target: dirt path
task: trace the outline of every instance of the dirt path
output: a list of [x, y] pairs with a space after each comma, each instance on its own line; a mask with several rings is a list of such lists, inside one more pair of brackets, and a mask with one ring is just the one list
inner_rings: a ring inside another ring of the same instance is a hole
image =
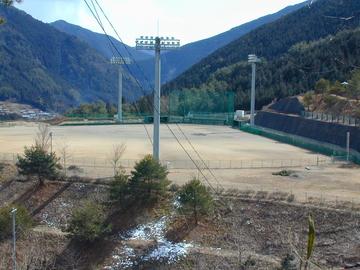
[[215, 248], [211, 247], [193, 247], [195, 248], [190, 248], [189, 253], [194, 253], [211, 256], [215, 256], [229, 258], [237, 258], [240, 260], [246, 259], [246, 258], [250, 257], [256, 260], [257, 261], [261, 261], [274, 265], [280, 266], [281, 259], [275, 256], [273, 256], [261, 255], [249, 252], [240, 252], [228, 249]]

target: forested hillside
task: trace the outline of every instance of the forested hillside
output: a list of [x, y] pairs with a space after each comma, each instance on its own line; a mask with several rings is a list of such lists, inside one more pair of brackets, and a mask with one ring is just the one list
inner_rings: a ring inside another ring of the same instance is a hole
[[[108, 60], [77, 38], [59, 31], [49, 25], [36, 20], [25, 13], [14, 8], [5, 8], [0, 4], [0, 15], [6, 19], [6, 23], [0, 27], [0, 100], [9, 100], [33, 105], [38, 108], [62, 111], [70, 106], [85, 102], [89, 102], [100, 99], [106, 102], [113, 102], [117, 94], [117, 69], [109, 64]], [[130, 87], [127, 81], [125, 94], [129, 97], [129, 91]], [[134, 88], [130, 95], [134, 95]]]
[[258, 81], [257, 104], [259, 108], [268, 103], [273, 99], [306, 91], [310, 89], [319, 78], [323, 77], [334, 80], [341, 80], [347, 78], [354, 65], [359, 62], [359, 31], [344, 32], [332, 37], [327, 37], [343, 30], [359, 27], [360, 1], [354, 0], [341, 1], [337, 0], [318, 0], [311, 5], [305, 7], [274, 22], [259, 28], [219, 50], [205, 59], [165, 86], [165, 93], [174, 89], [193, 88], [204, 88], [221, 90], [236, 91], [237, 95], [236, 107], [247, 108], [249, 103], [249, 96], [251, 69], [247, 62], [247, 55], [254, 52], [264, 60], [258, 67]]
[[[162, 56], [162, 82], [168, 82], [198, 62], [218, 49], [243, 36], [253, 30], [261, 26], [272, 22], [305, 6], [306, 2], [287, 7], [273, 14], [267, 15], [257, 19], [233, 28], [225, 32], [209, 38], [191, 43], [184, 46], [177, 50], [168, 52]], [[140, 62], [141, 66], [145, 72], [147, 77], [153, 80], [154, 76], [153, 68], [154, 64], [152, 59]]]
[[[95, 49], [108, 59], [116, 55], [117, 51], [109, 45], [109, 41], [105, 34], [101, 34], [93, 32], [89, 30], [76, 25], [74, 25], [62, 20], [58, 20], [50, 24], [57, 29], [68, 34], [78, 37], [81, 40], [85, 42], [91, 47]], [[132, 56], [135, 60], [139, 61], [144, 60], [151, 57], [151, 55], [142, 51], [138, 51], [134, 48], [122, 43], [116, 39], [110, 36], [110, 38], [117, 49], [124, 57], [128, 57]], [[130, 52], [130, 56], [128, 52]]]

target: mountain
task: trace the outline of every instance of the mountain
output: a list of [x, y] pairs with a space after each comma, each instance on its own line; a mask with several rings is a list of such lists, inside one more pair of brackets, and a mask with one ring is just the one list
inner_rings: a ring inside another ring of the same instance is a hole
[[[188, 44], [175, 51], [163, 52], [162, 57], [162, 81], [166, 82], [174, 78], [196, 63], [216, 50], [260, 26], [274, 21], [305, 6], [307, 3], [301, 3], [296, 5], [290, 6], [283, 9], [276, 13], [268, 15], [244, 24], [225, 32], [207, 39], [202, 40]], [[78, 26], [70, 24], [64, 21], [56, 21], [50, 25], [66, 33], [73, 35], [86, 42], [92, 47], [98, 51], [107, 58], [111, 57], [113, 54], [108, 44], [109, 43], [105, 35], [96, 33]], [[147, 88], [151, 88], [154, 80], [154, 61], [152, 56], [145, 52], [138, 51], [132, 47], [126, 46], [134, 57], [139, 63], [140, 70], [135, 66], [131, 67], [132, 72], [137, 79]], [[129, 56], [122, 43], [111, 37], [112, 40], [123, 56]]]
[[[0, 4], [0, 16], [5, 17], [7, 23], [0, 27], [0, 100], [10, 100], [21, 103], [29, 104], [44, 110], [51, 110], [62, 111], [83, 102], [90, 102], [96, 100], [102, 100], [106, 102], [111, 102], [116, 99], [117, 87], [117, 68], [109, 64], [109, 60], [77, 38], [57, 30], [49, 25], [36, 20], [26, 13], [15, 8], [5, 8]], [[130, 80], [125, 82], [125, 96], [130, 97], [135, 90]]]
[[[162, 81], [167, 82], [175, 78], [193, 65], [220, 48], [237, 39], [255, 29], [261, 26], [272, 22], [305, 6], [307, 2], [306, 2], [295, 5], [289, 6], [273, 14], [268, 15], [244, 24], [236, 27], [228, 31], [209, 38], [188, 44], [177, 50], [166, 52], [168, 53], [162, 55]], [[143, 69], [147, 77], [153, 80], [154, 76], [153, 67], [153, 61], [150, 59], [139, 64]]]
[[[169, 93], [172, 89], [199, 88], [236, 91], [236, 107], [241, 108], [248, 108], [251, 70], [247, 60], [248, 54], [254, 53], [261, 57], [263, 61], [258, 67], [257, 104], [258, 108], [270, 102], [272, 99], [308, 90], [313, 86], [313, 82], [327, 72], [333, 76], [339, 76], [338, 80], [345, 77], [344, 67], [341, 76], [337, 73], [330, 73], [333, 63], [332, 59], [337, 55], [347, 63], [351, 63], [350, 55], [356, 52], [356, 44], [348, 44], [347, 49], [338, 46], [339, 51], [334, 50], [331, 43], [324, 47], [316, 54], [309, 49], [304, 51], [299, 49], [309, 47], [308, 42], [315, 41], [343, 30], [354, 29], [359, 26], [360, 10], [360, 0], [318, 0], [310, 5], [281, 18], [276, 21], [260, 27], [218, 50], [195, 65], [164, 87], [164, 91]], [[312, 74], [303, 71], [313, 70]], [[321, 54], [325, 54], [328, 58]]]
[[[116, 55], [116, 51], [110, 47], [108, 38], [103, 34], [96, 33], [82, 27], [68, 23], [62, 20], [51, 23], [52, 26], [59, 30], [63, 32], [77, 37], [95, 49], [108, 59], [115, 55]], [[109, 37], [119, 52], [125, 57], [130, 57], [129, 52], [137, 62], [151, 57], [151, 55], [137, 50], [127, 45], [122, 43], [113, 37], [109, 36]]]

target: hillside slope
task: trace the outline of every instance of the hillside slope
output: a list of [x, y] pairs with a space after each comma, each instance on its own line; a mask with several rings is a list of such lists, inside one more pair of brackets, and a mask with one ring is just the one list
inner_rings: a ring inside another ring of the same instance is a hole
[[[314, 46], [320, 46], [316, 56], [311, 48], [307, 48], [306, 42], [315, 41], [345, 29], [354, 29], [359, 25], [360, 1], [354, 0], [341, 1], [337, 0], [318, 0], [309, 7], [307, 6], [272, 23], [261, 27], [220, 49], [193, 67], [165, 86], [165, 90], [199, 87], [223, 90], [237, 91], [237, 106], [248, 108], [251, 70], [247, 62], [247, 54], [255, 53], [263, 58], [263, 63], [259, 65], [258, 90], [258, 107], [270, 102], [273, 98], [285, 96], [308, 90], [321, 75], [316, 72], [324, 72], [331, 76], [344, 76], [351, 68], [339, 67], [339, 63], [333, 60], [334, 54], [347, 61], [354, 62], [358, 58], [357, 53], [358, 47], [345, 38], [338, 42], [346, 44], [346, 48], [336, 44], [323, 42], [312, 44]], [[331, 73], [329, 64], [336, 65], [338, 72]], [[302, 42], [306, 43], [294, 47], [292, 46]], [[356, 58], [351, 59], [350, 54]], [[313, 73], [306, 72], [310, 69]]]
[[[0, 27], [0, 100], [11, 100], [21, 103], [29, 104], [42, 109], [62, 111], [71, 106], [84, 102], [89, 102], [100, 99], [106, 102], [111, 102], [117, 94], [117, 69], [113, 66], [109, 65], [108, 60], [86, 44], [75, 37], [59, 31], [49, 25], [36, 20], [25, 13], [15, 8], [6, 9], [0, 5], [0, 16], [5, 17], [7, 22]], [[127, 97], [129, 91], [125, 90]], [[126, 84], [126, 89], [131, 88]]]
[[[286, 7], [278, 12], [260, 18], [236, 27], [225, 32], [209, 38], [191, 43], [183, 46], [180, 49], [163, 53], [162, 58], [162, 81], [165, 82], [174, 78], [199, 61], [213, 52], [234, 40], [261, 26], [274, 21], [282, 17], [303, 7], [307, 3], [301, 3], [296, 5]], [[86, 42], [92, 47], [98, 51], [108, 59], [113, 55], [113, 52], [105, 35], [96, 33], [78, 26], [70, 24], [64, 21], [56, 21], [50, 25], [66, 33], [73, 35]], [[149, 54], [139, 51], [131, 47], [127, 46], [127, 48], [133, 56], [139, 63], [141, 70], [135, 67], [131, 67], [133, 73], [139, 81], [142, 81], [145, 86], [149, 88], [148, 79], [153, 84], [154, 76], [154, 60]], [[122, 43], [111, 37], [112, 40], [123, 56], [129, 56]]]
[[[108, 59], [110, 59], [117, 52], [112, 48], [110, 46], [107, 37], [103, 34], [96, 33], [89, 30], [76, 25], [74, 25], [62, 20], [60, 20], [49, 24], [53, 26], [57, 29], [68, 34], [78, 37], [81, 40], [85, 42], [90, 46], [95, 49]], [[121, 54], [125, 57], [129, 57], [128, 50], [131, 54], [135, 60], [139, 61], [147, 59], [151, 57], [149, 54], [139, 51], [118, 41], [118, 40], [110, 36], [110, 38], [114, 44]]]
[[[272, 22], [305, 6], [306, 2], [287, 7], [273, 14], [268, 15], [244, 24], [231, 29], [231, 30], [225, 32], [209, 38], [184, 45], [178, 50], [168, 52], [162, 55], [162, 82], [168, 82], [201, 60], [215, 51], [255, 29], [261, 26]], [[150, 59], [139, 63], [145, 72], [147, 77], [153, 80], [154, 76], [153, 71], [153, 60]]]

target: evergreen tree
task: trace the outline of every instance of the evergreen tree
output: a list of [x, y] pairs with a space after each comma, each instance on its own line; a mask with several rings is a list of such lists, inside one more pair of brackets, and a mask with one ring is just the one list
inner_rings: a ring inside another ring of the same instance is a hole
[[110, 199], [113, 201], [117, 202], [122, 205], [126, 203], [129, 193], [129, 176], [125, 174], [125, 171], [120, 171], [120, 172], [116, 174], [110, 186]]
[[322, 78], [320, 80], [316, 82], [315, 87], [315, 93], [318, 94], [322, 94], [328, 91], [330, 87], [330, 83], [329, 81]]
[[74, 210], [68, 229], [68, 233], [69, 232], [74, 235], [75, 238], [81, 241], [92, 242], [102, 237], [106, 233], [110, 231], [110, 227], [105, 225], [106, 218], [104, 206], [94, 202], [86, 202], [84, 206]]
[[184, 212], [188, 214], [192, 214], [194, 218], [195, 223], [198, 224], [198, 220], [200, 216], [205, 215], [209, 213], [213, 206], [213, 200], [210, 193], [206, 187], [197, 179], [193, 179], [182, 187], [178, 194], [179, 195], [179, 199], [181, 206], [178, 211]]
[[30, 214], [25, 207], [16, 205], [11, 206], [10, 204], [9, 206], [1, 207], [0, 210], [0, 240], [10, 236], [12, 231], [12, 219], [10, 213], [13, 207], [17, 209], [16, 216], [16, 221], [17, 231], [20, 232], [24, 232], [30, 228], [32, 226], [33, 222]]
[[135, 165], [130, 182], [130, 188], [135, 197], [140, 199], [144, 201], [149, 201], [158, 200], [166, 194], [167, 188], [170, 182], [167, 178], [168, 172], [166, 167], [162, 165], [150, 155], [147, 155], [140, 161]]
[[49, 153], [40, 146], [36, 145], [29, 148], [25, 147], [24, 157], [18, 155], [18, 161], [16, 165], [21, 175], [32, 176], [36, 176], [41, 186], [44, 184], [44, 179], [51, 179], [57, 176], [58, 170], [62, 168], [59, 162], [59, 158], [56, 157], [55, 153]]
[[356, 70], [352, 75], [350, 82], [348, 86], [348, 94], [350, 98], [353, 98], [359, 100], [360, 98], [360, 70]]

